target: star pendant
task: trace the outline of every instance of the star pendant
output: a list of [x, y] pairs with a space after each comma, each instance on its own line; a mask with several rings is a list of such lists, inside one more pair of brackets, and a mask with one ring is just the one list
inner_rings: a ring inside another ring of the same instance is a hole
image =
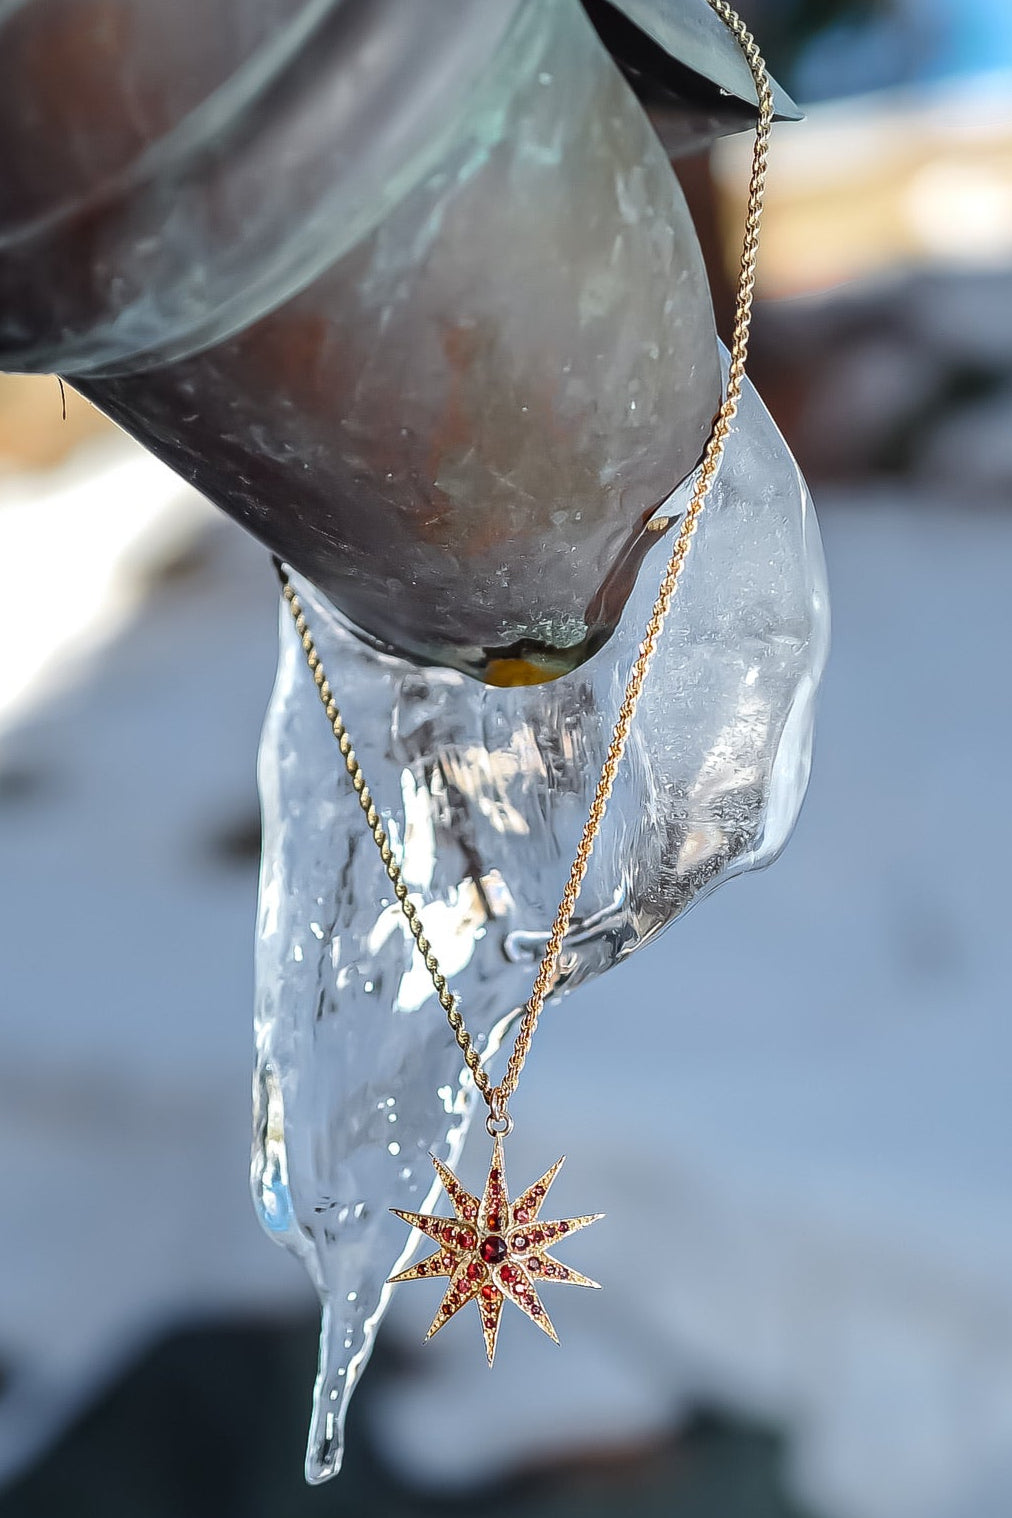
[[431, 1338], [466, 1302], [477, 1301], [490, 1368], [493, 1363], [503, 1302], [509, 1299], [558, 1344], [558, 1338], [538, 1296], [537, 1285], [546, 1280], [596, 1288], [600, 1284], [548, 1256], [547, 1248], [604, 1216], [596, 1214], [560, 1221], [540, 1221], [538, 1215], [549, 1188], [561, 1168], [563, 1158], [511, 1205], [506, 1184], [502, 1137], [496, 1135], [486, 1188], [481, 1200], [466, 1191], [452, 1171], [432, 1155], [434, 1166], [456, 1213], [453, 1219], [392, 1209], [399, 1218], [431, 1237], [439, 1246], [435, 1253], [390, 1279], [390, 1284], [448, 1275], [449, 1284], [426, 1339]]

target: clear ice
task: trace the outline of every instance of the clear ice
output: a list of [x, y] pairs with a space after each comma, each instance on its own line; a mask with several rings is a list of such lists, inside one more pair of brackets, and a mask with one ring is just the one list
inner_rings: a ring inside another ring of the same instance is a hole
[[[390, 1207], [425, 1211], [437, 1201], [429, 1152], [454, 1165], [475, 1105], [458, 1052], [364, 824], [286, 609], [282, 609], [279, 671], [259, 755], [265, 838], [259, 916], [253, 1192], [264, 1228], [301, 1258], [322, 1300], [322, 1333], [306, 1468], [310, 1482], [324, 1481], [340, 1468], [344, 1415], [387, 1303], [386, 1279], [415, 1251]], [[663, 634], [567, 942], [556, 990], [567, 992], [644, 945], [719, 882], [773, 860], [793, 828], [809, 775], [814, 697], [828, 648], [828, 613], [820, 537], [803, 478], [756, 392], [749, 385]], [[451, 669], [416, 667], [368, 647], [308, 584], [297, 581], [318, 646], [425, 926], [471, 1028], [492, 1061], [524, 1002], [584, 822], [619, 701], [672, 541], [670, 528], [650, 552], [614, 637], [585, 664], [549, 685], [495, 690]], [[675, 519], [689, 499], [686, 484], [662, 508]]]

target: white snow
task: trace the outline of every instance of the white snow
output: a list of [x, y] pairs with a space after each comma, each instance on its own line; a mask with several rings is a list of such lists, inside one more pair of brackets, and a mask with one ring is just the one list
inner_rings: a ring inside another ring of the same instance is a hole
[[[810, 795], [797, 835], [773, 870], [726, 888], [639, 957], [571, 999], [543, 1029], [516, 1102], [509, 1171], [518, 1187], [566, 1150], [570, 1158], [551, 1198], [553, 1216], [604, 1208], [608, 1220], [572, 1241], [562, 1254], [607, 1286], [601, 1294], [554, 1290], [547, 1304], [565, 1344], [559, 1353], [518, 1318], [502, 1333], [493, 1390], [465, 1313], [427, 1348], [416, 1374], [386, 1392], [378, 1415], [399, 1463], [437, 1483], [462, 1481], [558, 1447], [590, 1448], [668, 1426], [676, 1409], [699, 1398], [776, 1421], [788, 1429], [793, 1479], [817, 1512], [848, 1518], [978, 1518], [1008, 1512], [1012, 1494], [1012, 1025], [1009, 988], [1007, 863], [1012, 847], [1009, 795], [1012, 517], [963, 511], [955, 535], [944, 503], [869, 495], [822, 504], [836, 628]], [[390, 1322], [410, 1344], [431, 1306], [398, 1295]], [[456, 1436], [451, 1446], [437, 1436], [452, 1396]], [[482, 1134], [469, 1143], [473, 1182], [481, 1169]]]
[[[43, 482], [0, 500], [0, 562], [6, 566], [2, 617], [6, 710], [0, 713], [0, 1151], [4, 1155], [0, 1359], [11, 1380], [0, 1403], [0, 1473], [17, 1470], [83, 1400], [155, 1334], [184, 1320], [309, 1304], [301, 1270], [261, 1235], [248, 1200], [251, 963], [256, 877], [252, 862], [238, 868], [215, 856], [215, 836], [256, 818], [255, 749], [272, 674], [276, 624], [273, 579], [264, 555], [155, 461], [120, 439], [64, 468], [48, 496]], [[157, 566], [206, 540], [213, 551], [205, 568], [148, 595]], [[30, 636], [24, 622], [34, 607], [40, 616]]]
[[[556, 1290], [548, 1303], [565, 1345], [560, 1352], [512, 1313], [490, 1378], [468, 1313], [419, 1353], [417, 1373], [386, 1391], [377, 1411], [390, 1458], [434, 1482], [480, 1475], [558, 1447], [584, 1448], [649, 1434], [699, 1398], [781, 1423], [788, 1435], [793, 1481], [826, 1518], [992, 1518], [1012, 1503], [1012, 1052], [1008, 909], [1012, 516], [951, 505], [893, 492], [820, 502], [835, 608], [835, 651], [826, 684], [811, 795], [796, 837], [773, 870], [725, 888], [650, 949], [546, 1018], [516, 1104], [509, 1173], [520, 1184], [569, 1151], [552, 1199], [563, 1215], [602, 1208], [609, 1217], [565, 1247], [564, 1256], [606, 1284], [603, 1293]], [[0, 748], [2, 1047], [0, 1094], [5, 1226], [0, 1345], [13, 1388], [0, 1405], [0, 1460], [10, 1470], [145, 1339], [175, 1321], [308, 1302], [301, 1269], [258, 1233], [247, 1198], [250, 960], [255, 876], [216, 854], [214, 840], [253, 817], [256, 733], [272, 676], [276, 600], [265, 556], [169, 484], [157, 465], [120, 454], [99, 490], [82, 478], [79, 515], [95, 522], [96, 559], [86, 562], [69, 480], [63, 515], [0, 508], [0, 562], [19, 564], [46, 601], [46, 646], [17, 643], [23, 612], [4, 631], [9, 708]], [[167, 523], [181, 543], [206, 532], [212, 555], [195, 573], [141, 595], [153, 561], [164, 559]], [[429, 1321], [424, 1285], [400, 1293], [385, 1330], [413, 1345]], [[479, 1132], [464, 1163], [472, 1181], [487, 1161]], [[53, 659], [75, 650], [74, 681], [57, 681]], [[105, 522], [96, 514], [117, 478], [124, 490]], [[456, 1428], [452, 1471], [441, 1434], [451, 1412]], [[166, 501], [142, 523], [132, 503]]]

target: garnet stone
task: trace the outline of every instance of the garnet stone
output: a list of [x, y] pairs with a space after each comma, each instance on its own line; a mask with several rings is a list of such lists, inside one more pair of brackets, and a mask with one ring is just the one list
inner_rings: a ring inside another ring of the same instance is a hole
[[506, 1241], [500, 1236], [496, 1234], [491, 1234], [482, 1241], [480, 1248], [480, 1256], [487, 1264], [494, 1265], [500, 1263], [506, 1256], [508, 1251]]

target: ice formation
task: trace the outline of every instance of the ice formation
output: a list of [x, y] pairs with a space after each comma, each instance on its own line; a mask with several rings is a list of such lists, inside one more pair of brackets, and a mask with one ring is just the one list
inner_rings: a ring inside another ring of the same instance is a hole
[[[365, 827], [285, 608], [279, 670], [259, 760], [265, 831], [259, 919], [254, 1197], [264, 1227], [303, 1260], [323, 1307], [320, 1362], [307, 1457], [307, 1478], [323, 1481], [340, 1467], [344, 1415], [387, 1302], [386, 1278], [413, 1253], [390, 1207], [424, 1211], [437, 1200], [429, 1153], [455, 1164], [473, 1107], [457, 1050]], [[755, 391], [748, 387], [657, 654], [567, 943], [556, 991], [565, 992], [641, 947], [720, 881], [773, 860], [790, 833], [807, 786], [814, 698], [828, 645], [828, 616], [820, 538], [803, 478]], [[472, 1029], [492, 1060], [523, 1003], [583, 824], [623, 687], [670, 546], [671, 528], [648, 557], [615, 635], [587, 663], [551, 684], [493, 689], [451, 669], [416, 667], [368, 647], [307, 583], [297, 582], [320, 651], [425, 926]], [[685, 486], [663, 508], [675, 520], [689, 497]]]

